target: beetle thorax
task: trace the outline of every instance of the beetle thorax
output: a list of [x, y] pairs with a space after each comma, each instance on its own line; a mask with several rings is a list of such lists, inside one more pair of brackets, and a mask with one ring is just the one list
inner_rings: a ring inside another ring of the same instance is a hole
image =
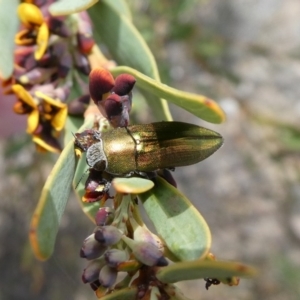
[[107, 158], [104, 152], [103, 147], [103, 143], [101, 138], [99, 141], [99, 142], [94, 144], [88, 148], [86, 156], [87, 164], [92, 168], [99, 171], [103, 171], [106, 169], [107, 165]]

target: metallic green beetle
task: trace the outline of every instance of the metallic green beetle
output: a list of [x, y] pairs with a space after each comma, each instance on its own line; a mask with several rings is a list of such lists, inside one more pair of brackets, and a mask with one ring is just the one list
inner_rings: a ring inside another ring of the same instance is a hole
[[211, 130], [192, 124], [177, 122], [156, 122], [156, 123], [133, 125], [126, 127], [117, 128], [107, 132], [101, 132], [94, 130], [87, 130], [81, 133], [75, 134], [75, 145], [86, 152], [87, 164], [92, 168], [98, 171], [104, 171], [114, 176], [129, 176], [135, 173], [143, 173], [155, 171], [159, 169], [173, 168], [183, 166], [191, 165], [199, 162], [208, 157], [223, 145], [223, 139], [220, 134]]

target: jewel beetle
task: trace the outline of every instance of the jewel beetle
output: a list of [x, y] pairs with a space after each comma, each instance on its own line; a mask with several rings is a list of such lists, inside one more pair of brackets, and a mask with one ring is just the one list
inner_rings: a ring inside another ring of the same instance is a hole
[[208, 157], [223, 145], [223, 139], [220, 134], [212, 130], [197, 125], [180, 122], [164, 122], [132, 125], [116, 128], [106, 132], [100, 132], [96, 130], [90, 129], [75, 134], [75, 146], [85, 152], [87, 163], [92, 169], [105, 172], [114, 176], [130, 176], [135, 173], [142, 174], [155, 171], [159, 169], [172, 169], [176, 167], [191, 165], [199, 162]]

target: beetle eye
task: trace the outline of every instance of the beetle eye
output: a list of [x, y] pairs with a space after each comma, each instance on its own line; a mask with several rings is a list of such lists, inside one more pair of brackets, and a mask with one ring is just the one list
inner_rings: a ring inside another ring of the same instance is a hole
[[103, 160], [99, 161], [92, 167], [96, 170], [99, 171], [104, 171], [106, 168], [106, 162]]

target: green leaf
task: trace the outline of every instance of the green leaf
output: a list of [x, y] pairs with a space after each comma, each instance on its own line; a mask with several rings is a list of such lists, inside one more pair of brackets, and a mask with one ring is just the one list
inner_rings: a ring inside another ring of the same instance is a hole
[[17, 8], [20, 2], [19, 0], [0, 0], [0, 43], [1, 47], [0, 56], [0, 79], [6, 80], [12, 75], [13, 69], [14, 49], [15, 45], [14, 42], [14, 38], [18, 28], [19, 24], [19, 20], [17, 14]]
[[61, 154], [49, 176], [44, 186], [38, 203], [31, 221], [30, 230], [30, 240], [33, 251], [36, 257], [41, 260], [46, 260], [52, 255], [61, 218], [70, 194], [75, 167], [74, 142], [70, 141]]
[[142, 178], [136, 177], [133, 177], [129, 178], [114, 178], [112, 182], [113, 187], [115, 188], [117, 192], [129, 194], [128, 193], [134, 194], [138, 194], [143, 193], [151, 189], [154, 185], [154, 183], [150, 180]]
[[208, 252], [211, 245], [211, 236], [209, 228], [203, 217], [187, 198], [176, 189], [160, 177], [157, 177], [154, 188], [152, 190], [140, 195], [139, 196], [149, 217], [153, 223], [159, 236], [164, 240], [168, 248], [175, 257], [180, 260], [194, 260], [205, 256]]
[[[111, 3], [113, 1], [101, 0], [89, 10], [89, 12], [95, 28], [99, 28], [98, 33], [95, 29], [95, 37], [99, 43], [102, 42], [107, 46], [114, 59], [120, 64], [128, 65], [129, 66], [140, 71], [150, 77], [160, 81], [156, 63], [152, 53], [142, 37], [129, 18], [127, 18], [125, 14], [120, 13]], [[157, 98], [146, 91], [142, 91], [155, 115], [158, 120], [172, 120], [172, 118], [166, 101], [161, 99], [154, 99]]]
[[54, 16], [60, 16], [67, 15], [85, 10], [89, 8], [95, 4], [99, 0], [59, 0], [59, 1], [52, 3], [49, 8], [49, 12]]
[[[59, 157], [44, 186], [38, 203], [31, 221], [30, 230], [30, 240], [32, 248], [36, 257], [42, 260], [46, 260], [52, 255], [61, 218], [70, 195], [75, 170], [76, 162], [74, 150], [74, 142], [72, 139], [66, 146]], [[94, 116], [87, 118], [84, 124], [81, 128], [82, 131], [86, 128], [91, 128], [94, 121]]]
[[115, 1], [110, 1], [109, 4], [120, 14], [124, 14], [125, 17], [131, 21], [132, 19], [132, 17], [130, 9], [128, 5], [127, 1], [123, 0], [113, 0]]
[[255, 276], [257, 272], [254, 268], [237, 262], [221, 261], [197, 260], [196, 261], [182, 262], [178, 262], [160, 269], [156, 275], [157, 279], [165, 283], [173, 283], [186, 280], [191, 280], [203, 278], [210, 278], [225, 279], [230, 278], [234, 276], [243, 277], [251, 277]]
[[137, 80], [136, 85], [140, 88], [149, 92], [159, 97], [162, 97], [174, 104], [181, 107], [186, 110], [198, 117], [206, 121], [213, 123], [222, 123], [225, 119], [225, 113], [217, 103], [203, 95], [199, 95], [186, 92], [170, 87], [143, 74], [136, 70], [129, 67], [124, 66], [120, 66], [114, 68], [110, 70], [113, 75], [116, 76], [122, 73], [128, 73], [134, 76]]

